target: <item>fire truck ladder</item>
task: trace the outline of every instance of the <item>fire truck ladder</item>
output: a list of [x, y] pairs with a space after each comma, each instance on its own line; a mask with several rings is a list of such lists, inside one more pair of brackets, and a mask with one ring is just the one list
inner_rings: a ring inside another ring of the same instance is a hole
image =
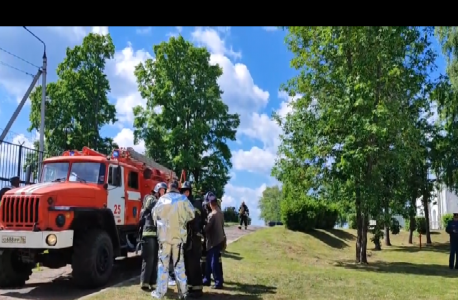
[[177, 180], [178, 178], [175, 172], [163, 166], [152, 159], [145, 156], [145, 155], [141, 154], [136, 151], [131, 147], [127, 147], [127, 152], [129, 152], [131, 158], [132, 158], [143, 163], [147, 166], [151, 168], [157, 169], [167, 174], [170, 174], [173, 179]]

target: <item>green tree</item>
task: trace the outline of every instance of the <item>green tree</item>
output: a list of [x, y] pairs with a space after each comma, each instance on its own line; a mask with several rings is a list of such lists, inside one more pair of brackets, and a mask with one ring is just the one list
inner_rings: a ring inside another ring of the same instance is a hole
[[[117, 122], [115, 106], [109, 103], [107, 95], [110, 90], [110, 84], [104, 72], [106, 61], [112, 58], [115, 52], [115, 48], [110, 35], [90, 34], [84, 38], [83, 43], [71, 49], [67, 48], [67, 56], [58, 66], [57, 70], [58, 80], [47, 85], [46, 115], [44, 132], [49, 151], [53, 153], [65, 149], [82, 149], [82, 147], [87, 146], [106, 153], [114, 146], [111, 138], [102, 138], [99, 131], [105, 124]], [[34, 129], [39, 130], [40, 126], [41, 97], [42, 89], [38, 86], [30, 95], [31, 103], [30, 122], [29, 132]]]
[[272, 187], [268, 187], [264, 190], [261, 198], [259, 199], [258, 206], [261, 212], [260, 215], [260, 219], [264, 220], [266, 223], [270, 221], [274, 221], [276, 222], [281, 220], [281, 210], [282, 192], [278, 186], [274, 186]]
[[367, 263], [367, 235], [369, 219], [376, 209], [381, 213], [383, 195], [382, 180], [386, 165], [400, 160], [392, 155], [408, 159], [409, 152], [399, 150], [405, 142], [402, 133], [413, 126], [409, 117], [412, 104], [428, 110], [428, 76], [436, 55], [429, 50], [431, 33], [428, 28], [424, 29], [413, 27], [289, 27], [286, 43], [294, 55], [290, 65], [301, 71], [299, 75], [288, 82], [284, 89], [291, 95], [302, 94], [301, 98], [292, 103], [292, 112], [284, 121], [276, 117], [284, 131], [278, 159], [272, 173], [292, 191], [318, 191], [324, 183], [338, 181], [340, 189], [352, 197], [356, 216], [357, 229], [356, 262]]
[[185, 169], [197, 187], [204, 190], [213, 189], [218, 197], [223, 197], [224, 187], [230, 178], [228, 174], [231, 164], [231, 152], [226, 142], [236, 138], [236, 130], [240, 122], [238, 114], [229, 114], [227, 105], [221, 99], [222, 92], [219, 87], [217, 81], [222, 74], [220, 66], [210, 64], [210, 53], [204, 48], [198, 48], [180, 36], [154, 46], [155, 59], [150, 59], [136, 67], [135, 73], [141, 95], [147, 102], [146, 108], [138, 106], [134, 108], [134, 135], [136, 144], [140, 139], [145, 140], [146, 154], [162, 164], [174, 170], [179, 174], [181, 170]]

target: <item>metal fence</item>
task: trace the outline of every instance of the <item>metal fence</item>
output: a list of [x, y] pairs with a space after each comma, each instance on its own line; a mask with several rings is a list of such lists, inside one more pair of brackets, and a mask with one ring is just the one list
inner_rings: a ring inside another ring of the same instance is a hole
[[[32, 183], [37, 181], [40, 156], [40, 150], [29, 148], [22, 145], [13, 144], [5, 141], [0, 141], [0, 188], [9, 185], [9, 181], [11, 177], [18, 176], [23, 184], [25, 183], [26, 171], [26, 167], [30, 164], [32, 173], [31, 179]], [[47, 153], [43, 152], [43, 158], [47, 158]]]

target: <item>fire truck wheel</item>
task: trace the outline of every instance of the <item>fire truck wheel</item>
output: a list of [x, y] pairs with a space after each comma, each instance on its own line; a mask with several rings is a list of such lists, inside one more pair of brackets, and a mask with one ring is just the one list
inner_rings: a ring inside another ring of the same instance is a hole
[[105, 231], [98, 229], [93, 229], [76, 237], [73, 251], [72, 262], [72, 267], [73, 271], [72, 276], [76, 286], [83, 288], [95, 288], [105, 285], [108, 281], [112, 272], [114, 261], [113, 245], [109, 235]]
[[0, 288], [22, 287], [29, 278], [32, 273], [33, 265], [24, 263], [20, 261], [14, 249], [4, 249], [0, 255]]

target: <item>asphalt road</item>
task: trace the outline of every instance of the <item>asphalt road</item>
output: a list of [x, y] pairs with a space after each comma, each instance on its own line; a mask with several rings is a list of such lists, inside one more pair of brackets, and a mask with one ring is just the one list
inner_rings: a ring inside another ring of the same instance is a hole
[[[139, 255], [135, 255], [122, 260], [116, 261], [114, 272], [110, 282], [105, 286], [99, 289], [85, 290], [78, 289], [73, 286], [71, 278], [71, 267], [67, 266], [62, 268], [53, 270], [51, 269], [41, 268], [41, 271], [36, 271], [32, 274], [31, 278], [24, 287], [16, 289], [8, 289], [0, 290], [0, 300], [26, 299], [43, 300], [75, 300], [103, 289], [117, 284], [139, 275], [141, 263], [141, 259]], [[247, 230], [240, 230], [235, 226], [225, 228], [227, 238], [229, 243], [247, 234], [263, 227], [250, 226]]]

